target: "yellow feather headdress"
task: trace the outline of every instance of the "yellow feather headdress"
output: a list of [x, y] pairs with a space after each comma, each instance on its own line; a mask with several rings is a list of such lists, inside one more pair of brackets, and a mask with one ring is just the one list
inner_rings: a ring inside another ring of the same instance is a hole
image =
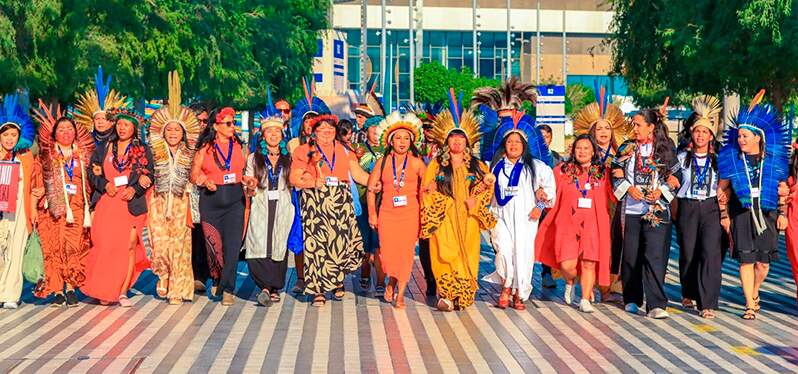
[[110, 88], [111, 78], [110, 74], [105, 80], [103, 74], [102, 67], [99, 67], [95, 77], [94, 87], [80, 96], [76, 105], [75, 121], [90, 131], [93, 131], [93, 117], [99, 113], [104, 113], [111, 110], [125, 107], [125, 102], [126, 98], [114, 90]]
[[[719, 119], [717, 117], [721, 111], [721, 104], [718, 98], [706, 95], [696, 97], [692, 101], [692, 106], [693, 110], [698, 116], [697, 120], [693, 123], [692, 127], [702, 126], [708, 129], [715, 137], [717, 134]], [[715, 119], [715, 123], [712, 122], [713, 118]]]
[[[159, 193], [171, 193], [182, 196], [185, 190], [191, 165], [200, 131], [198, 120], [191, 109], [181, 105], [181, 89], [179, 77], [177, 71], [172, 71], [168, 77], [168, 103], [153, 114], [150, 121], [149, 142], [153, 155], [155, 165], [155, 191]], [[178, 123], [184, 131], [184, 142], [174, 155], [170, 152], [169, 147], [164, 137], [164, 131], [169, 123]]]
[[622, 110], [616, 105], [609, 103], [609, 96], [603, 87], [596, 87], [596, 102], [589, 104], [577, 113], [573, 121], [573, 130], [576, 136], [589, 133], [591, 129], [598, 121], [603, 119], [609, 123], [612, 129], [616, 144], [621, 144], [627, 137], [631, 129], [631, 125], [626, 119]]

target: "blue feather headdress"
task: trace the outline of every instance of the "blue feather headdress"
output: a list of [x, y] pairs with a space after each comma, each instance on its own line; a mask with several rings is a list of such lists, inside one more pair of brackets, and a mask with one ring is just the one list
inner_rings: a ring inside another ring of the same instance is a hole
[[764, 157], [761, 171], [762, 175], [761, 196], [761, 205], [763, 210], [774, 210], [778, 208], [778, 183], [787, 179], [789, 172], [790, 141], [789, 126], [781, 122], [779, 113], [772, 106], [760, 103], [765, 90], [761, 90], [747, 109], [741, 109], [733, 120], [734, 125], [726, 130], [724, 137], [724, 143], [718, 154], [718, 170], [720, 178], [730, 180], [735, 193], [744, 207], [749, 209], [752, 205], [751, 192], [752, 182], [749, 178], [743, 155], [738, 142], [739, 129], [747, 129], [762, 137], [764, 144]]
[[256, 122], [255, 127], [259, 128], [263, 126], [276, 126], [282, 128], [284, 121], [281, 113], [274, 105], [270, 89], [268, 84], [266, 88], [267, 98], [267, 104], [263, 110], [258, 113], [259, 117], [259, 121]]
[[3, 101], [0, 114], [0, 131], [7, 126], [16, 127], [20, 132], [18, 141], [13, 151], [19, 152], [27, 150], [31, 148], [35, 135], [35, 127], [31, 118], [26, 109], [20, 104], [20, 94], [5, 95]]
[[501, 117], [499, 125], [487, 135], [487, 139], [483, 140], [481, 151], [483, 160], [490, 161], [501, 146], [506, 137], [513, 133], [518, 133], [527, 143], [530, 153], [532, 157], [552, 166], [553, 160], [551, 153], [545, 141], [539, 128], [535, 125], [535, 121], [533, 117], [517, 110], [512, 116], [507, 116]]
[[327, 105], [319, 98], [314, 96], [313, 86], [308, 84], [307, 80], [303, 77], [303, 83], [304, 97], [299, 100], [294, 106], [292, 110], [291, 123], [289, 136], [292, 138], [297, 137], [300, 135], [302, 123], [307, 114], [314, 114], [318, 115], [327, 114], [331, 114], [331, 111]]

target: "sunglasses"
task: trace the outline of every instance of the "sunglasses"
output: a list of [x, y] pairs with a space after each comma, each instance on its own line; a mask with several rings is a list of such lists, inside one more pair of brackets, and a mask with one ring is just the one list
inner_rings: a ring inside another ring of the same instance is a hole
[[222, 121], [224, 122], [219, 122], [219, 124], [229, 127], [231, 127], [233, 126], [235, 122], [233, 121]]
[[289, 109], [279, 109], [280, 112], [284, 114], [287, 114], [291, 112], [291, 110]]

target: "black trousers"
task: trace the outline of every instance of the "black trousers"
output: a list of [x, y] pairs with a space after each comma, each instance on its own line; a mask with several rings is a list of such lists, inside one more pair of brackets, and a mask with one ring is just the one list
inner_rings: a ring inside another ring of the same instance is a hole
[[430, 248], [429, 239], [419, 239], [419, 256], [420, 260], [427, 286], [427, 290], [432, 290], [433, 293], [436, 288], [436, 283], [431, 267], [430, 252]]
[[192, 266], [194, 279], [205, 283], [210, 277], [208, 266], [207, 251], [205, 241], [205, 237], [200, 223], [198, 223], [193, 226], [191, 233], [192, 247]]
[[212, 192], [202, 188], [200, 196], [199, 206], [205, 239], [210, 273], [218, 287], [216, 296], [221, 296], [223, 291], [234, 294], [236, 284], [237, 268], [243, 240], [242, 236], [244, 223], [245, 203], [243, 188], [240, 184], [217, 186], [217, 191]]
[[645, 297], [647, 311], [657, 308], [665, 309], [667, 305], [667, 299], [664, 289], [665, 277], [670, 246], [671, 223], [667, 216], [656, 228], [642, 220], [642, 215], [625, 214], [623, 257], [621, 275], [623, 287], [624, 304], [632, 303], [642, 306]]
[[677, 224], [677, 238], [680, 250], [679, 263], [680, 278], [683, 298], [695, 300], [699, 309], [717, 309], [721, 285], [721, 268], [724, 254], [722, 248], [723, 231], [720, 222], [720, 216], [717, 197], [705, 200], [679, 199], [679, 204]]

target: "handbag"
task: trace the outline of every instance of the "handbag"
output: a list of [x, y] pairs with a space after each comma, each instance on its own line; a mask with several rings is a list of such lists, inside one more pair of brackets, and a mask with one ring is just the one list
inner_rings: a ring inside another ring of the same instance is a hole
[[39, 236], [37, 230], [34, 229], [27, 241], [23, 258], [23, 264], [22, 268], [23, 278], [30, 283], [37, 284], [40, 280], [44, 278], [44, 270], [43, 255]]

